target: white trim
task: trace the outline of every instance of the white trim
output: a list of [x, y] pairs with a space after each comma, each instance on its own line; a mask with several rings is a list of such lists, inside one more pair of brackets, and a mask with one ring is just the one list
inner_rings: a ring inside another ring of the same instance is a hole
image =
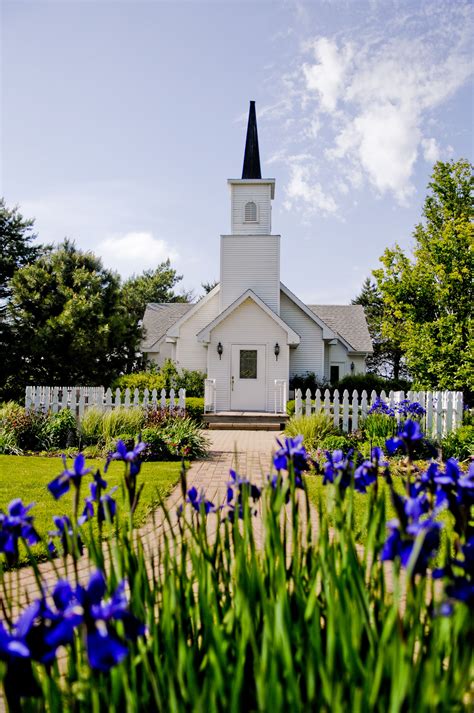
[[280, 282], [280, 290], [291, 300], [309, 317], [323, 329], [323, 340], [338, 340], [350, 351], [354, 351], [352, 346], [337, 332], [333, 330], [315, 313], [289, 290], [284, 284]]
[[280, 290], [292, 301], [309, 317], [323, 329], [323, 339], [335, 339], [338, 335], [332, 330], [329, 327], [326, 323], [313, 312], [280, 281]]
[[251, 299], [286, 332], [288, 337], [287, 344], [291, 346], [300, 344], [300, 336], [293, 330], [251, 290], [248, 289], [204, 328], [197, 335], [198, 341], [209, 343], [211, 331], [216, 327], [247, 299]]
[[269, 178], [267, 179], [228, 179], [227, 181], [228, 185], [271, 185], [271, 199], [274, 199], [275, 191], [275, 178]]
[[196, 303], [195, 303], [191, 309], [187, 312], [169, 328], [166, 334], [167, 337], [180, 337], [179, 331], [181, 326], [192, 316], [205, 304], [220, 291], [220, 282], [208, 293]]

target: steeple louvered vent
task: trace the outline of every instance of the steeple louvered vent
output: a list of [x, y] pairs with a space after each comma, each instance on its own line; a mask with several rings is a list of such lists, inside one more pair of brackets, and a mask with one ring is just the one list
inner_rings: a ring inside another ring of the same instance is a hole
[[257, 222], [257, 206], [255, 202], [250, 201], [245, 204], [244, 216], [244, 220], [246, 223], [253, 222]]

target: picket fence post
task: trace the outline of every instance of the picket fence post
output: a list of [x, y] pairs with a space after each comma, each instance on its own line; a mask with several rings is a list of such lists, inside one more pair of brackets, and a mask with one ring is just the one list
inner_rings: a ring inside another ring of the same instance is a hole
[[339, 398], [339, 393], [337, 389], [335, 389], [333, 396], [333, 409], [334, 413], [333, 417], [334, 427], [339, 428], [340, 407]]
[[352, 396], [352, 417], [351, 432], [356, 431], [358, 427], [359, 407], [358, 398], [358, 394], [357, 390], [354, 390]]
[[344, 432], [347, 433], [349, 429], [349, 393], [347, 389], [343, 393], [343, 400], [342, 407], [343, 405], [342, 427]]
[[302, 393], [300, 389], [297, 389], [295, 393], [295, 415], [300, 416], [302, 413]]

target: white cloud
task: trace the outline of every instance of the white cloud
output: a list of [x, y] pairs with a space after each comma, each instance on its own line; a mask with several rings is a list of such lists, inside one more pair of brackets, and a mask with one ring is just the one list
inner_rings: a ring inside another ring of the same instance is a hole
[[423, 154], [426, 161], [430, 163], [434, 163], [441, 158], [441, 151], [436, 139], [432, 138], [423, 138], [421, 143], [423, 150]]
[[169, 246], [164, 240], [153, 237], [152, 233], [144, 231], [142, 232], [129, 232], [120, 236], [112, 236], [105, 239], [98, 244], [95, 251], [102, 257], [107, 266], [118, 271], [124, 276], [128, 276], [134, 273], [141, 273], [143, 270], [156, 267], [159, 263], [169, 258], [173, 261], [178, 258], [178, 253]]
[[335, 41], [329, 38], [323, 37], [314, 41], [312, 48], [316, 62], [312, 64], [303, 64], [302, 69], [305, 77], [307, 89], [319, 93], [321, 109], [327, 112], [333, 112], [336, 108], [337, 103], [344, 85], [344, 79], [352, 57], [352, 47], [348, 44], [340, 51]]
[[379, 195], [391, 194], [400, 205], [406, 205], [414, 192], [413, 178], [417, 161], [422, 158], [431, 164], [449, 152], [433, 134], [433, 115], [472, 75], [471, 41], [472, 11], [467, 2], [455, 4], [423, 5], [406, 14], [386, 12], [386, 6], [379, 6], [385, 22], [374, 16], [363, 26], [332, 35], [317, 36], [303, 43], [299, 69], [299, 79], [293, 80], [294, 86], [299, 88], [299, 131], [292, 130], [299, 153], [307, 152], [315, 157], [310, 171], [292, 165], [287, 189], [288, 203], [296, 196], [310, 212], [316, 204], [326, 213], [335, 212], [335, 203], [348, 188], [357, 189], [368, 183]]
[[287, 200], [285, 202], [286, 209], [291, 209], [294, 204], [298, 205], [302, 202], [305, 205], [308, 212], [318, 212], [322, 214], [334, 214], [337, 210], [337, 205], [334, 199], [330, 195], [326, 194], [321, 185], [311, 174], [309, 166], [293, 161], [290, 165], [290, 179], [286, 189]]

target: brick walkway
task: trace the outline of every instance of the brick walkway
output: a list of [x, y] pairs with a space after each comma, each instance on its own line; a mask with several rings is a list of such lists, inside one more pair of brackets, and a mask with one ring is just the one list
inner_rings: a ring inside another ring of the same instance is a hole
[[[229, 469], [233, 467], [237, 469], [240, 475], [246, 475], [256, 484], [263, 480], [270, 471], [272, 451], [276, 446], [277, 432], [228, 430], [207, 432], [211, 443], [210, 455], [206, 460], [193, 462], [187, 474], [187, 488], [194, 486], [199, 491], [204, 490], [206, 497], [218, 505], [224, 502], [229, 478]], [[5, 574], [3, 585], [20, 610], [40, 594], [33, 568], [29, 567]], [[139, 535], [146, 548], [151, 552], [156, 550], [166, 525], [160, 509], [151, 521], [139, 530]], [[40, 564], [39, 569], [43, 583], [48, 587], [52, 587], [58, 578], [73, 575], [72, 563], [65, 569], [62, 559]], [[182, 500], [181, 489], [178, 483], [166, 502], [170, 513], [174, 513]], [[78, 573], [81, 581], [87, 581], [92, 568], [87, 555], [78, 560]]]

